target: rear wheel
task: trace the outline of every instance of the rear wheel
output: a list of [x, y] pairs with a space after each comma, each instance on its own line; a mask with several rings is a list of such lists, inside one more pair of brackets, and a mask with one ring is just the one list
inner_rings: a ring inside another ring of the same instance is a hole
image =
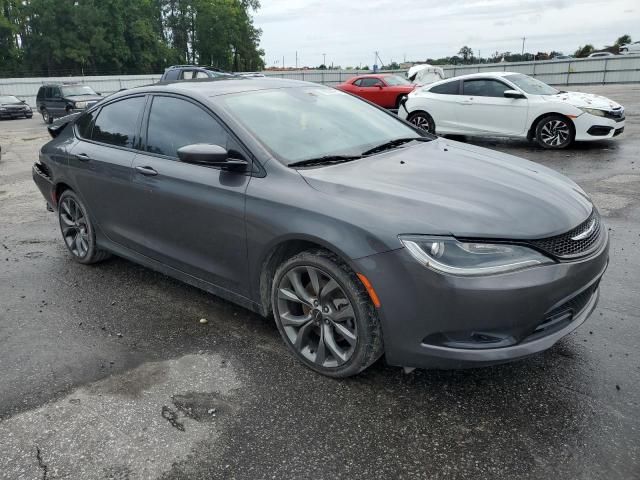
[[411, 113], [408, 117], [407, 120], [419, 128], [435, 135], [436, 130], [435, 123], [433, 119], [427, 112], [421, 111]]
[[566, 147], [573, 142], [575, 135], [574, 127], [570, 120], [561, 115], [550, 115], [540, 120], [536, 127], [536, 140], [539, 145], [546, 149], [561, 149]]
[[61, 194], [58, 204], [58, 214], [61, 231], [66, 247], [72, 255], [74, 260], [83, 264], [89, 264], [96, 263], [105, 259], [110, 256], [108, 252], [98, 249], [96, 244], [94, 227], [86, 208], [77, 195], [72, 190], [66, 190]]
[[353, 271], [336, 256], [323, 250], [301, 252], [284, 262], [276, 272], [272, 288], [272, 307], [277, 326], [286, 345], [298, 360], [308, 367], [322, 374], [333, 377], [345, 377], [357, 374], [377, 360], [383, 353], [382, 337], [377, 313], [363, 285]]

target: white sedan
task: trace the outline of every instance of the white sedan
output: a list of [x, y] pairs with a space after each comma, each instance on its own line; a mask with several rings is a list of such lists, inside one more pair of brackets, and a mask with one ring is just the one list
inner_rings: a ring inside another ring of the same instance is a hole
[[575, 141], [599, 140], [617, 136], [624, 130], [625, 120], [624, 108], [616, 102], [604, 97], [586, 93], [560, 91], [538, 80], [523, 74], [508, 72], [491, 72], [460, 76], [445, 80], [414, 90], [401, 104], [398, 115], [412, 123], [432, 133], [477, 136], [498, 136], [533, 139], [544, 148], [563, 148]]

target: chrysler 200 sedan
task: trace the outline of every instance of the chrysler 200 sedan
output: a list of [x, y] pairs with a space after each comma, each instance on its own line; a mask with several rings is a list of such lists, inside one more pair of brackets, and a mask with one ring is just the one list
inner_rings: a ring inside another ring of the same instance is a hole
[[184, 281], [267, 316], [272, 314], [286, 346], [305, 366], [334, 378], [357, 374], [384, 355], [388, 364], [407, 367], [456, 368], [488, 365], [519, 359], [546, 349], [583, 323], [597, 305], [599, 282], [608, 264], [608, 234], [593, 203], [577, 184], [548, 168], [505, 154], [437, 138], [371, 104], [335, 89], [303, 82], [267, 79], [235, 79], [152, 85], [117, 93], [94, 107], [49, 127], [54, 140], [44, 145], [32, 173], [50, 208], [57, 212], [63, 240], [73, 260], [88, 265], [115, 254]]

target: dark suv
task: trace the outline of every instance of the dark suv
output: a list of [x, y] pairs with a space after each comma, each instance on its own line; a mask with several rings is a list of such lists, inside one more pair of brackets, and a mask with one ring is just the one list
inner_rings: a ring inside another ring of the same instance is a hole
[[168, 81], [185, 80], [211, 78], [230, 77], [234, 76], [234, 75], [214, 67], [207, 66], [187, 65], [175, 65], [167, 68], [161, 78], [160, 82]]
[[75, 83], [60, 83], [58, 84], [49, 84], [41, 86], [38, 91], [36, 101], [37, 109], [42, 115], [45, 123], [52, 123], [55, 118], [82, 111], [92, 106], [103, 98], [89, 86]]

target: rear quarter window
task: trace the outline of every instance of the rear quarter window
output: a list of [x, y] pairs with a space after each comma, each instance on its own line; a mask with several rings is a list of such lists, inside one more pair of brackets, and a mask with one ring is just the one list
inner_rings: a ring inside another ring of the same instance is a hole
[[460, 81], [453, 81], [434, 86], [428, 90], [432, 93], [451, 95], [459, 95], [459, 89]]

